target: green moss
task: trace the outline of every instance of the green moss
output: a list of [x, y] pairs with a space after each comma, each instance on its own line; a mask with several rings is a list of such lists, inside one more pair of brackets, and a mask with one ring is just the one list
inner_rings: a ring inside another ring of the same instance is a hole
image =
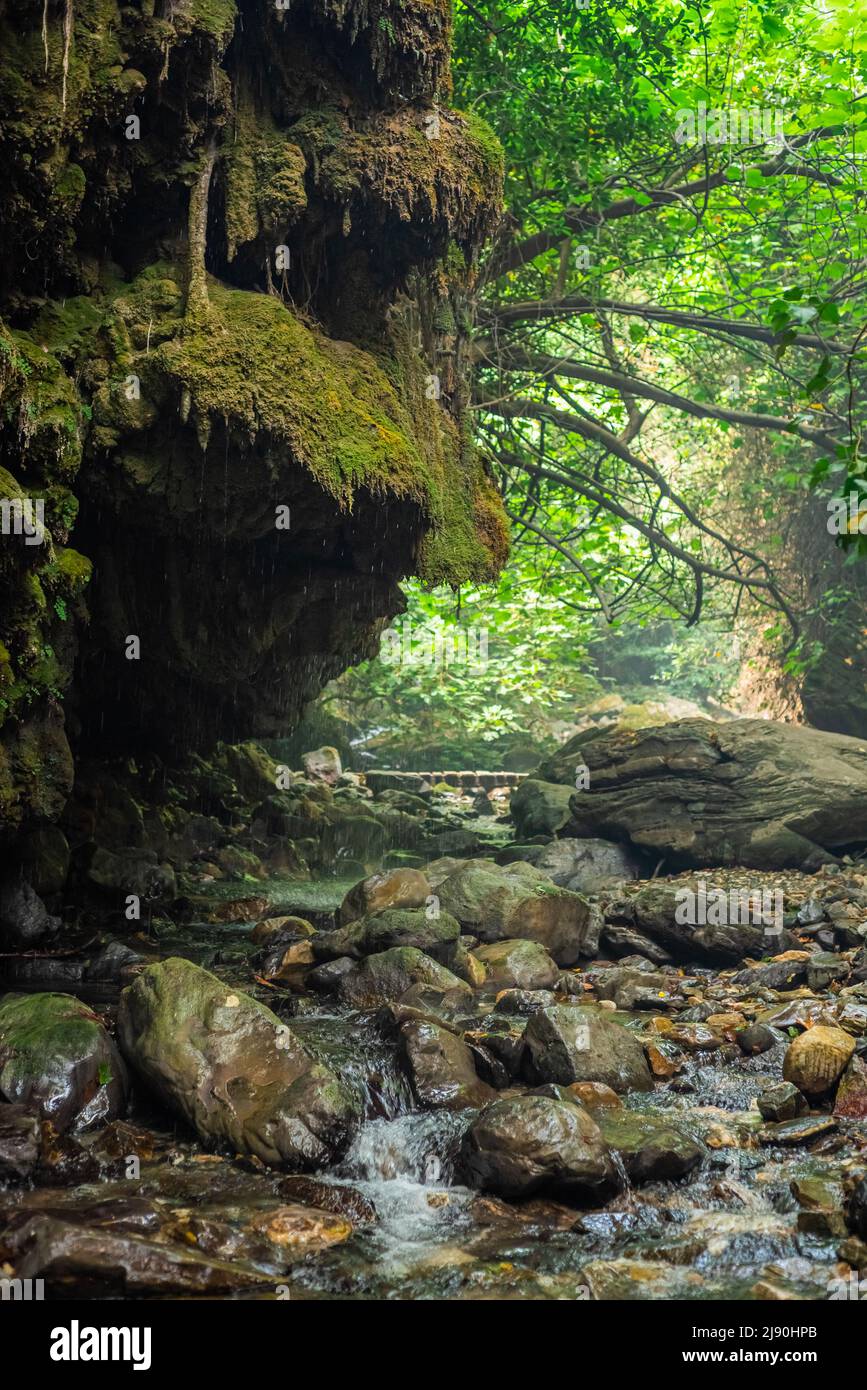
[[308, 112], [291, 127], [291, 134], [309, 158], [310, 174], [320, 194], [351, 208], [354, 200], [381, 215], [391, 215], [404, 224], [433, 229], [466, 246], [478, 246], [491, 231], [501, 209], [504, 154], [495, 136], [479, 118], [435, 107], [425, 112], [406, 106], [394, 113], [378, 113], [361, 125], [353, 126], [344, 112], [332, 107]]
[[233, 258], [239, 245], [254, 241], [262, 235], [274, 236], [297, 220], [306, 209], [307, 199], [304, 178], [307, 160], [298, 145], [290, 142], [285, 132], [279, 131], [266, 114], [256, 112], [244, 99], [239, 99], [233, 138], [225, 152], [226, 206], [226, 234], [229, 260]]

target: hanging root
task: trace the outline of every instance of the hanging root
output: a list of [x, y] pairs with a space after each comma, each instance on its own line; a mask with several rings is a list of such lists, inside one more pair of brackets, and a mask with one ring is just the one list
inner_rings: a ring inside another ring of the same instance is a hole
[[49, 0], [43, 0], [42, 31], [42, 38], [45, 61], [45, 72], [47, 76], [49, 68], [48, 22], [48, 16]]
[[209, 191], [216, 155], [216, 147], [213, 141], [208, 148], [202, 168], [190, 194], [188, 226], [188, 282], [186, 312], [188, 316], [208, 307], [208, 298], [205, 263]]
[[67, 83], [70, 51], [74, 24], [73, 0], [66, 0], [63, 24], [63, 48], [62, 71], [62, 110], [66, 111]]

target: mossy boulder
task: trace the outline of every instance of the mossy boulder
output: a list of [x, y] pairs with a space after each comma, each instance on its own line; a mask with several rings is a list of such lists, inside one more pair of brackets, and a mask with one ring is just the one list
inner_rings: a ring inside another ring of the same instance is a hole
[[148, 968], [122, 993], [118, 1017], [119, 1038], [127, 1059], [158, 1097], [193, 1127], [202, 1140], [229, 1145], [234, 1152], [251, 1153], [268, 1163], [300, 1170], [318, 1167], [332, 1159], [345, 1142], [354, 1114], [350, 1099], [335, 1074], [312, 1058], [292, 1030], [267, 1008], [188, 960], [172, 958]]
[[8, 1102], [27, 1104], [51, 1121], [57, 1132], [89, 1130], [116, 1118], [124, 1111], [127, 1093], [127, 1074], [123, 1061], [99, 1017], [78, 999], [65, 994], [42, 993], [30, 995], [9, 995], [0, 1001], [0, 1096]]
[[469, 1184], [512, 1200], [543, 1193], [583, 1205], [611, 1194], [619, 1184], [607, 1144], [595, 1119], [572, 1101], [531, 1095], [499, 1100], [487, 1107], [469, 1128], [461, 1144], [460, 1165]]
[[424, 909], [407, 909], [389, 908], [329, 932], [320, 933], [312, 940], [313, 954], [318, 961], [333, 960], [345, 956], [357, 959], [398, 948], [409, 947], [423, 952], [442, 964], [449, 964], [457, 946], [460, 929], [457, 919], [442, 911], [430, 916]]
[[607, 1018], [598, 1009], [569, 1005], [555, 1005], [535, 1012], [528, 1021], [523, 1037], [525, 1070], [529, 1078], [540, 1083], [551, 1082], [565, 1086], [578, 1082], [601, 1082], [619, 1094], [635, 1091], [651, 1091], [654, 1083], [641, 1044], [624, 1026]]
[[549, 876], [520, 861], [501, 867], [489, 860], [470, 860], [447, 877], [437, 889], [442, 909], [456, 917], [464, 931], [477, 936], [486, 943], [519, 938], [534, 941], [543, 946], [560, 966], [574, 966], [582, 955], [591, 955], [596, 949], [600, 924], [589, 903], [579, 895], [555, 886]]
[[444, 993], [454, 991], [469, 998], [472, 994], [469, 985], [416, 947], [402, 946], [392, 948], [366, 957], [363, 962], [335, 977], [339, 994], [343, 1001], [360, 1008], [374, 1008], [399, 1000], [413, 985], [422, 984]]
[[549, 990], [553, 988], [560, 974], [559, 968], [545, 949], [538, 942], [527, 940], [506, 940], [477, 947], [473, 953], [476, 959], [483, 964], [486, 986], [498, 989]]

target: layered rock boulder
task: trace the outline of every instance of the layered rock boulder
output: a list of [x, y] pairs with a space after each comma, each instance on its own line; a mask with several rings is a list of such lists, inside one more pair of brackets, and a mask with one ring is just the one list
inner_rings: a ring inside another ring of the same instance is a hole
[[292, 1030], [262, 1004], [234, 990], [206, 970], [178, 957], [148, 967], [121, 995], [118, 1017], [119, 1038], [127, 1059], [153, 1092], [193, 1127], [201, 1140], [231, 1145], [234, 1151], [253, 1154], [268, 1163], [298, 1169], [316, 1168], [334, 1157], [346, 1140], [353, 1113], [351, 1102], [334, 1072], [312, 1058]]
[[761, 869], [814, 867], [848, 846], [867, 844], [867, 743], [858, 739], [767, 720], [743, 719], [718, 724], [704, 719], [687, 719], [644, 730], [604, 729], [579, 734], [539, 768], [538, 779], [561, 787], [576, 786], [576, 767], [587, 768], [582, 787], [571, 792], [569, 834], [601, 835], [664, 858], [668, 867], [739, 865]]

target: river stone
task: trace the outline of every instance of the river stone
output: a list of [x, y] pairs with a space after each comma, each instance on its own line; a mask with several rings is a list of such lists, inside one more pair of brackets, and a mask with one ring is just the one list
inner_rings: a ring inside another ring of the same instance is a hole
[[807, 1107], [807, 1103], [799, 1089], [788, 1080], [767, 1086], [757, 1097], [757, 1106], [762, 1118], [773, 1123], [779, 1123], [794, 1119], [801, 1115]]
[[413, 868], [398, 868], [390, 871], [373, 874], [352, 887], [345, 896], [339, 910], [338, 918], [341, 926], [388, 908], [412, 908], [423, 907], [431, 893], [431, 886], [423, 873]]
[[354, 970], [348, 970], [340, 976], [337, 987], [341, 999], [355, 1007], [374, 1008], [398, 1000], [413, 986], [418, 984], [430, 986], [443, 992], [456, 991], [470, 997], [472, 992], [469, 986], [450, 971], [417, 948], [408, 946], [394, 948], [366, 957]]
[[583, 897], [554, 885], [548, 876], [523, 861], [500, 867], [490, 860], [471, 860], [450, 875], [437, 889], [442, 908], [455, 916], [465, 931], [471, 932], [487, 943], [518, 938], [536, 941], [545, 948], [561, 967], [574, 966], [582, 955], [593, 955], [597, 949], [602, 920]]
[[460, 1166], [471, 1186], [510, 1198], [523, 1198], [541, 1191], [566, 1199], [584, 1201], [609, 1192], [617, 1183], [615, 1169], [598, 1124], [583, 1108], [572, 1102], [540, 1096], [525, 1096], [495, 1101], [482, 1112], [465, 1134], [460, 1151]]
[[630, 1181], [637, 1183], [680, 1178], [701, 1163], [704, 1152], [702, 1145], [675, 1125], [655, 1117], [620, 1108], [615, 1110], [597, 1109], [594, 1117], [609, 1148], [619, 1155]]
[[535, 941], [517, 939], [501, 941], [475, 948], [474, 956], [483, 964], [485, 971], [485, 983], [499, 989], [540, 990], [551, 990], [555, 984], [560, 974], [558, 967], [545, 949]]
[[482, 1107], [497, 1096], [495, 1090], [478, 1078], [470, 1048], [455, 1034], [430, 1019], [407, 1019], [400, 1027], [402, 1054], [416, 1100], [422, 1108], [454, 1110]]
[[841, 1078], [836, 1095], [834, 1110], [835, 1117], [862, 1120], [867, 1119], [867, 1063], [863, 1056], [853, 1055]]
[[528, 1021], [524, 1034], [524, 1065], [533, 1080], [568, 1085], [577, 1081], [600, 1081], [619, 1093], [652, 1090], [653, 1081], [642, 1047], [635, 1037], [621, 1025], [607, 1018], [598, 1009], [569, 1005], [556, 1005], [536, 1012]]
[[116, 1118], [125, 1109], [127, 1090], [127, 1071], [116, 1047], [97, 1015], [81, 1001], [67, 994], [43, 993], [27, 995], [7, 995], [0, 1003], [0, 1098], [38, 1108], [58, 1133], [91, 1129]]
[[855, 1050], [855, 1039], [839, 1028], [818, 1025], [808, 1029], [792, 1041], [786, 1052], [783, 1068], [784, 1079], [793, 1083], [806, 1096], [821, 1096], [831, 1091], [845, 1070]]
[[[766, 934], [764, 926], [751, 921], [722, 924], [678, 922], [676, 914], [681, 900], [675, 885], [653, 884], [631, 896], [620, 900], [606, 911], [606, 917], [615, 922], [632, 925], [658, 943], [677, 960], [683, 962], [697, 961], [723, 965], [737, 963], [749, 956], [760, 958], [771, 950], [781, 951], [798, 942], [787, 932]], [[687, 882], [680, 887], [690, 887]]]
[[551, 842], [534, 861], [536, 867], [548, 873], [556, 884], [580, 892], [594, 892], [637, 877], [640, 869], [637, 858], [619, 845], [608, 840], [591, 838], [583, 839], [563, 838]]
[[585, 764], [589, 785], [571, 795], [572, 834], [605, 835], [662, 856], [674, 867], [737, 865], [761, 869], [814, 867], [833, 858], [833, 851], [852, 843], [853, 828], [863, 824], [867, 802], [867, 749], [862, 739], [766, 719], [739, 719], [722, 722], [690, 717], [647, 729], [604, 728], [578, 733], [538, 769], [537, 777], [572, 789], [577, 765]]
[[317, 934], [310, 942], [317, 962], [346, 956], [358, 959], [399, 947], [411, 947], [423, 951], [436, 960], [447, 963], [454, 954], [460, 933], [459, 923], [450, 913], [439, 910], [436, 916], [429, 916], [425, 909], [402, 909], [392, 908], [370, 915], [330, 932]]
[[201, 967], [178, 957], [148, 967], [121, 995], [118, 1017], [119, 1038], [127, 1058], [160, 1098], [190, 1123], [201, 1139], [225, 1142], [238, 1152], [252, 1153], [266, 1162], [301, 1169], [318, 1167], [332, 1159], [343, 1144], [352, 1115], [350, 1101], [332, 1070], [313, 1060], [291, 1029], [261, 1003], [238, 992]]
[[515, 823], [518, 839], [524, 840], [535, 835], [553, 835], [569, 826], [572, 819], [570, 806], [572, 786], [564, 786], [527, 777], [519, 785], [510, 800], [510, 813]]
[[176, 896], [176, 884], [174, 871], [169, 864], [158, 864], [156, 852], [147, 849], [127, 847], [115, 851], [102, 848], [96, 850], [87, 872], [87, 883], [120, 899], [132, 894], [150, 902], [171, 902]]
[[0, 887], [0, 940], [12, 946], [30, 946], [44, 937], [57, 931], [60, 926], [60, 918], [49, 914], [39, 896], [31, 885], [16, 873], [7, 878]]
[[811, 956], [806, 966], [807, 976], [807, 985], [814, 993], [818, 993], [828, 988], [833, 981], [845, 979], [851, 970], [848, 961], [831, 952], [817, 952]]

